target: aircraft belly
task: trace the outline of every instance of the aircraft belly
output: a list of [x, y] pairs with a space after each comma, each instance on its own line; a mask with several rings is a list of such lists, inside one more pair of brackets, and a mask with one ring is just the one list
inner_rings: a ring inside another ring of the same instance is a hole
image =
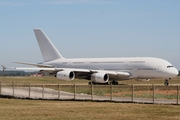
[[138, 78], [145, 78], [149, 79], [150, 78], [154, 78], [155, 76], [154, 71], [152, 70], [138, 70]]

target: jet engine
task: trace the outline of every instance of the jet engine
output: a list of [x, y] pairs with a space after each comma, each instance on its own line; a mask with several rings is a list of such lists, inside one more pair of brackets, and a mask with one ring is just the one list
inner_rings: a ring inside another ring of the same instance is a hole
[[55, 77], [57, 77], [57, 79], [71, 81], [69, 80], [73, 80], [75, 77], [75, 73], [72, 71], [60, 71], [59, 73], [58, 71]]
[[108, 82], [109, 78], [109, 75], [105, 73], [95, 73], [91, 75], [91, 78], [92, 82], [99, 83], [104, 83]]

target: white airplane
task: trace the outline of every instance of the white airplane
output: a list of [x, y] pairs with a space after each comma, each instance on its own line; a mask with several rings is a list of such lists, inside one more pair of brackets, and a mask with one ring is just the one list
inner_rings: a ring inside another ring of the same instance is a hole
[[33, 63], [19, 62], [15, 62], [19, 64], [24, 64], [28, 65], [37, 66], [37, 68], [27, 68], [21, 67], [7, 68], [3, 66], [3, 70], [7, 69], [22, 70], [37, 70], [41, 72], [50, 72], [48, 73], [54, 74], [57, 79], [69, 81], [74, 80], [74, 78], [91, 80], [92, 83], [108, 83], [109, 80], [113, 84], [118, 84], [117, 80], [118, 81], [131, 79], [144, 80], [148, 80], [156, 78], [164, 78], [165, 80], [165, 85], [169, 84], [168, 80], [178, 75], [178, 71], [172, 64], [165, 60], [157, 58], [148, 57], [144, 57], [110, 58], [81, 58], [67, 59], [62, 56], [50, 40], [46, 35], [41, 29], [34, 29], [34, 32], [40, 48], [42, 55], [44, 59], [44, 62], [35, 64]]

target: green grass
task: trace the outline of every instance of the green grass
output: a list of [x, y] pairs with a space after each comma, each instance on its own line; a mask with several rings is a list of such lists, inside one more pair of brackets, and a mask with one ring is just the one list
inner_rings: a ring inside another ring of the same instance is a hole
[[165, 94], [156, 94], [155, 97], [155, 99], [177, 99], [177, 94], [173, 94], [169, 95]]
[[53, 101], [31, 100], [27, 100], [7, 99], [0, 99], [0, 119], [3, 120], [61, 120], [59, 119], [65, 120], [101, 120], [99, 119], [108, 120], [150, 120], [154, 119], [159, 120], [159, 119], [168, 120], [179, 120], [180, 118], [180, 114], [179, 116], [180, 110], [180, 106], [166, 105], [155, 105], [151, 104], [145, 105], [144, 104], [116, 103], [104, 102], [106, 103], [100, 102], [82, 102], [60, 101]]
[[[176, 94], [167, 95], [167, 94], [155, 94], [155, 97], [154, 97], [155, 99], [177, 99], [177, 95]], [[153, 94], [146, 94], [145, 92], [144, 94], [138, 95], [137, 94], [134, 94], [134, 98], [153, 98]], [[122, 94], [121, 96], [118, 96], [118, 97], [132, 97], [132, 94], [130, 93], [129, 94]], [[117, 97], [117, 96], [116, 97]]]
[[[11, 81], [18, 82], [25, 82], [32, 83], [47, 84], [45, 83], [50, 84], [59, 84], [57, 83], [62, 84], [83, 84], [87, 85], [89, 81], [87, 80], [82, 80], [76, 79], [72, 81], [66, 81], [58, 80], [57, 78], [53, 77], [9, 77], [11, 76], [3, 77], [1, 75], [0, 79], [1, 81], [6, 82], [13, 82]], [[133, 79], [131, 80], [119, 81], [119, 84], [164, 84], [164, 79], [153, 79], [147, 82], [143, 82], [134, 80]], [[176, 77], [169, 81], [170, 84], [180, 84], [180, 77]]]

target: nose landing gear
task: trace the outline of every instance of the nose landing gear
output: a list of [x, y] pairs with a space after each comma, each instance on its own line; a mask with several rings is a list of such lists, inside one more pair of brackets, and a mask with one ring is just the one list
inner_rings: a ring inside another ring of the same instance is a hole
[[169, 85], [169, 80], [171, 80], [171, 78], [167, 79], [165, 79], [164, 85], [167, 86]]

